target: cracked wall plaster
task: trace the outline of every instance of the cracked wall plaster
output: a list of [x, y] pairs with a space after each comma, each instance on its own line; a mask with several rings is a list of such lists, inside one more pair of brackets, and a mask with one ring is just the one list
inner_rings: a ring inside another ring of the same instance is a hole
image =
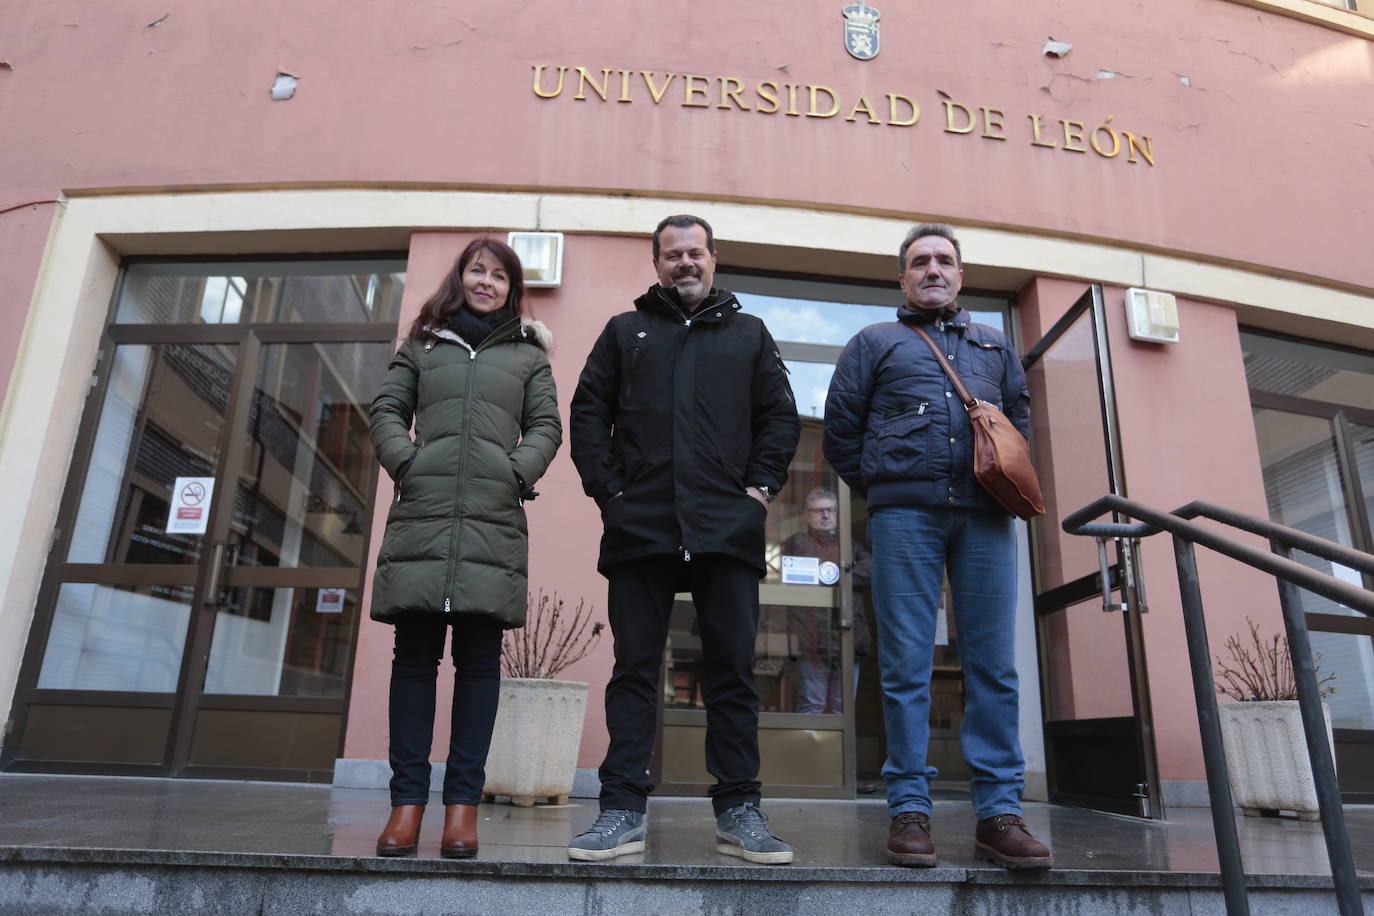
[[271, 98], [275, 101], [288, 100], [294, 96], [297, 86], [298, 78], [291, 74], [279, 71], [271, 88]]

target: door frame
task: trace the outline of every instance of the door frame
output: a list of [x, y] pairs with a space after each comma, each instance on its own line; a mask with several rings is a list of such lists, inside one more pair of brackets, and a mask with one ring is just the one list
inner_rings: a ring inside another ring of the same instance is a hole
[[[1130, 816], [1161, 820], [1165, 815], [1159, 776], [1142, 615], [1147, 610], [1143, 590], [1143, 573], [1138, 542], [1116, 538], [1112, 546], [1115, 559], [1101, 572], [1091, 573], [1053, 588], [1041, 590], [1036, 581], [1034, 600], [1040, 651], [1042, 714], [1044, 725], [1048, 789], [1050, 803], [1106, 810]], [[1058, 721], [1050, 719], [1050, 684], [1053, 674], [1045, 648], [1049, 643], [1043, 631], [1047, 617], [1094, 598], [1102, 598], [1105, 604], [1114, 591], [1122, 596], [1116, 611], [1122, 614], [1133, 712], [1132, 716]], [[1091, 326], [1109, 487], [1112, 494], [1128, 496], [1103, 291], [1102, 285], [1094, 283], [1022, 357], [1023, 368], [1030, 370], [1086, 313]], [[1124, 738], [1132, 743], [1137, 772], [1137, 791], [1127, 798], [1103, 796], [1060, 783], [1056, 763], [1056, 746], [1075, 739], [1107, 741]], [[1031, 553], [1036, 553], [1038, 537], [1032, 525]], [[1037, 566], [1032, 562], [1033, 582], [1038, 576]], [[1115, 512], [1112, 521], [1122, 521]]]
[[[760, 711], [758, 715], [758, 732], [793, 730], [841, 733], [842, 763], [838, 781], [834, 784], [820, 785], [791, 784], [765, 779], [771, 793], [800, 798], [851, 799], [857, 795], [856, 722], [854, 711], [853, 591], [852, 570], [854, 561], [851, 492], [837, 476], [834, 482], [837, 506], [841, 576], [838, 584], [828, 587], [760, 582], [759, 588], [759, 606], [805, 607], [828, 610], [835, 614], [841, 637], [841, 681], [843, 714]], [[686, 727], [699, 729], [704, 736], [706, 709], [663, 707], [661, 699], [651, 767], [655, 795], [682, 796], [699, 795], [708, 783], [662, 780], [664, 728]], [[660, 683], [664, 683], [669, 653], [665, 649], [664, 668], [660, 673]], [[674, 602], [691, 601], [691, 594], [677, 594]]]
[[[360, 615], [355, 616], [348, 640], [344, 687], [341, 697], [286, 697], [203, 693], [218, 608], [209, 592], [212, 564], [228, 541], [257, 378], [264, 346], [287, 344], [395, 343], [396, 325], [388, 322], [346, 323], [114, 324], [114, 317], [126, 285], [127, 270], [123, 269], [114, 287], [59, 504], [0, 755], [0, 771], [254, 779], [321, 782], [332, 778], [331, 770], [193, 765], [190, 761], [195, 720], [201, 709], [336, 714], [341, 722], [335, 756], [342, 753]], [[198, 561], [193, 564], [73, 564], [66, 561], [119, 346], [170, 345], [227, 345], [236, 347], [225, 408], [220, 457], [215, 475], [215, 493]], [[191, 587], [192, 593], [176, 688], [173, 693], [39, 688], [38, 680], [54, 622], [58, 592], [64, 584], [130, 585], [153, 584]], [[62, 761], [19, 757], [33, 705], [159, 709], [170, 710], [167, 739], [160, 762]], [[365, 578], [366, 562], [357, 567], [230, 567], [219, 570], [216, 592], [227, 587], [361, 588]], [[361, 253], [332, 257], [319, 255], [252, 257], [253, 262], [405, 260], [396, 254]], [[137, 262], [242, 263], [246, 258], [129, 258], [122, 267]], [[378, 474], [374, 460], [366, 487], [367, 510], [375, 504]], [[369, 556], [372, 525], [362, 527], [362, 557]]]

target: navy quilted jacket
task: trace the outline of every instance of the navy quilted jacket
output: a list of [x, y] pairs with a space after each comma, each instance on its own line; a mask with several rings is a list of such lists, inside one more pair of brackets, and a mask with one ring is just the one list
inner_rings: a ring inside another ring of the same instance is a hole
[[1001, 408], [1024, 437], [1029, 435], [1029, 397], [1020, 360], [1002, 331], [972, 322], [962, 308], [951, 318], [936, 320], [903, 306], [896, 321], [870, 325], [852, 338], [841, 353], [831, 383], [825, 406], [824, 453], [841, 478], [867, 501], [870, 510], [892, 505], [939, 506], [1004, 511], [973, 478], [971, 429], [963, 405], [926, 343], [907, 324], [920, 322], [943, 352], [953, 356], [953, 365], [974, 397]]

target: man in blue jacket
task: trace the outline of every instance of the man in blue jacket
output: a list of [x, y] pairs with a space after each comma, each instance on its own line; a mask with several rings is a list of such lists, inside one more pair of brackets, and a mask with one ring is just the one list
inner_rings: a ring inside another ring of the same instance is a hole
[[1019, 358], [1001, 331], [972, 322], [956, 301], [963, 279], [960, 247], [950, 226], [924, 223], [910, 230], [899, 249], [900, 287], [906, 298], [894, 321], [866, 327], [846, 345], [837, 363], [825, 407], [824, 452], [839, 475], [868, 502], [872, 579], [889, 757], [884, 767], [891, 821], [887, 850], [890, 863], [907, 866], [934, 866], [929, 783], [938, 773], [927, 761], [933, 647], [943, 579], [948, 573], [966, 692], [961, 748], [972, 773], [971, 794], [977, 818], [975, 855], [1010, 868], [1050, 868], [1050, 850], [1032, 836], [1020, 817], [1024, 764], [1018, 737], [1018, 682], [1013, 658], [1016, 593], [1016, 536], [1012, 518], [973, 477], [971, 428], [964, 408], [937, 359], [913, 327], [924, 328], [976, 398], [1000, 407], [1024, 436], [1029, 434], [1029, 398]]

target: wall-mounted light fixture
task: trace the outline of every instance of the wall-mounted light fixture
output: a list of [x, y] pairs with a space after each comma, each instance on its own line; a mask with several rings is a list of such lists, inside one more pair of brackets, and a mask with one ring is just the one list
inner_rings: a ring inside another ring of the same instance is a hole
[[558, 232], [511, 232], [508, 236], [508, 243], [520, 257], [523, 269], [525, 286], [530, 287], [558, 287], [561, 283], [564, 235]]
[[1179, 339], [1179, 317], [1176, 298], [1173, 294], [1131, 287], [1126, 293], [1126, 306], [1129, 336], [1135, 340], [1164, 343], [1177, 343]]

